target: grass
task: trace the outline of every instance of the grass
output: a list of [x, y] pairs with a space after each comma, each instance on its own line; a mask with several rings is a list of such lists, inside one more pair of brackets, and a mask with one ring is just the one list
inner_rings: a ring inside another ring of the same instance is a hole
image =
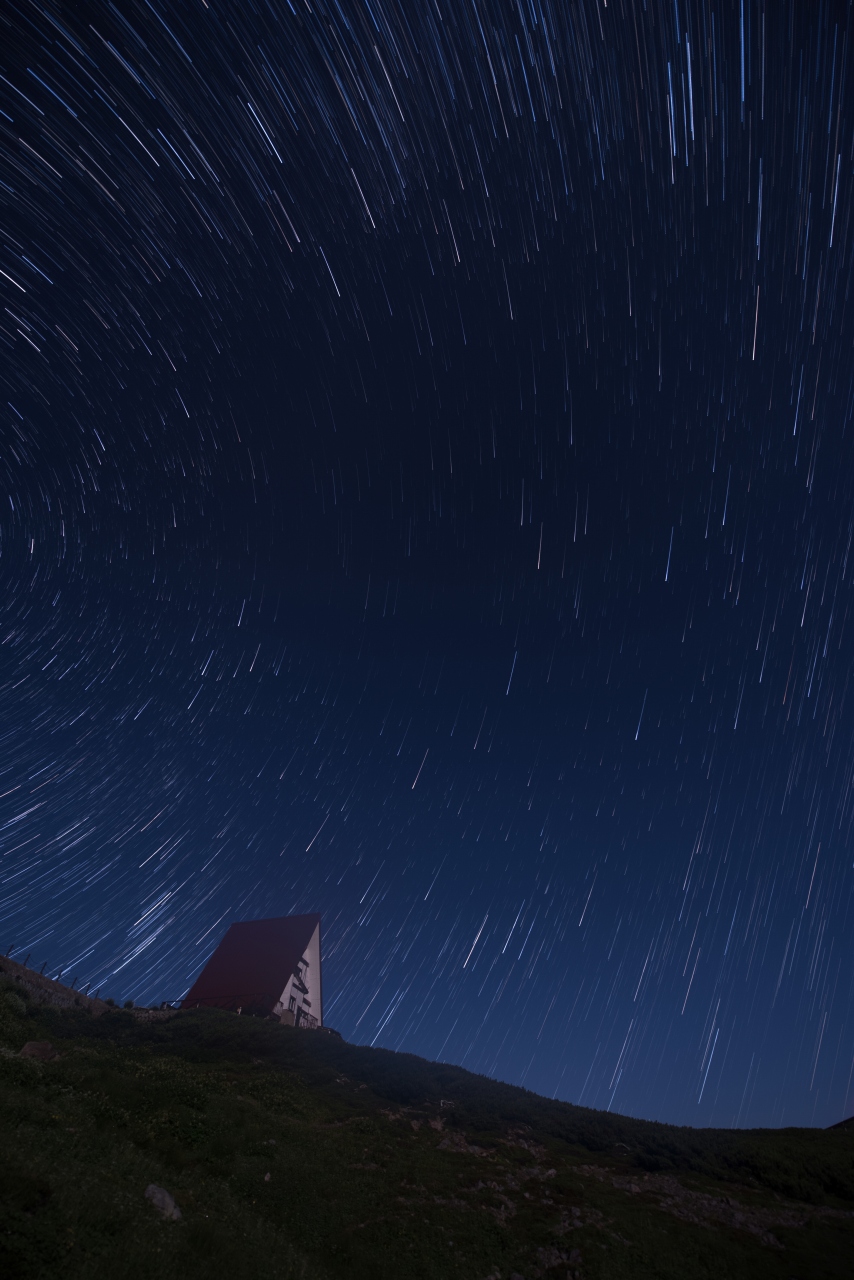
[[[240, 1277], [312, 1280], [509, 1280], [511, 1276], [619, 1280], [625, 1277], [798, 1280], [851, 1276], [854, 1245], [854, 1129], [764, 1131], [691, 1130], [642, 1122], [558, 1103], [451, 1067], [217, 1011], [195, 1011], [148, 1023], [133, 1012], [90, 1013], [31, 1005], [9, 985], [0, 992], [0, 1268], [4, 1280]], [[182, 1211], [180, 1222], [164, 1220], [143, 1196], [150, 1182], [169, 1190]], [[46, 1063], [17, 1056], [25, 1041], [49, 1040], [60, 1056]]]

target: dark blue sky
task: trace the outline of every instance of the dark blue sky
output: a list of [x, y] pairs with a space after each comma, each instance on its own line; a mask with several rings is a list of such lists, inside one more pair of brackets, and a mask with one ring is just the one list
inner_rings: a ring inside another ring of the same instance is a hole
[[446, 1059], [571, 1101], [689, 1125], [829, 1124], [854, 1110], [852, 692], [854, 113], [849, 5], [638, 0], [282, 3], [135, 0], [71, 6], [7, 4], [0, 87], [0, 374], [2, 378], [0, 947], [122, 999], [179, 998], [231, 920], [317, 909], [324, 918], [326, 1019], [349, 1038]]

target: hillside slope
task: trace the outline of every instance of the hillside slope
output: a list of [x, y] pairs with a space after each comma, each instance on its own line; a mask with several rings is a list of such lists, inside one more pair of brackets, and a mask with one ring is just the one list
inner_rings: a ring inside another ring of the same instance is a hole
[[[496, 1280], [724, 1277], [776, 1278], [849, 1277], [854, 1249], [854, 1130], [721, 1131], [680, 1129], [572, 1107], [451, 1067], [223, 1012], [197, 1011], [163, 1016], [42, 1004], [7, 975], [0, 999], [0, 1273], [8, 1280], [240, 1277], [312, 1280]], [[152, 1183], [175, 1198], [181, 1218], [165, 1217], [144, 1194]], [[50, 1048], [21, 1050], [33, 1042], [49, 1042]]]

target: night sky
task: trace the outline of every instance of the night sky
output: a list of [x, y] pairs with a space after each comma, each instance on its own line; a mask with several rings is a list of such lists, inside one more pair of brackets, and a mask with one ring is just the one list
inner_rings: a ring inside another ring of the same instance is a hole
[[323, 913], [325, 1020], [353, 1041], [416, 1052], [590, 1106], [691, 1125], [830, 1124], [854, 1110], [854, 64], [851, 6], [814, 0], [158, 0], [60, 4], [5, 0], [0, 15], [0, 434], [0, 743], [0, 950], [120, 1000], [179, 999], [231, 920], [309, 911]]

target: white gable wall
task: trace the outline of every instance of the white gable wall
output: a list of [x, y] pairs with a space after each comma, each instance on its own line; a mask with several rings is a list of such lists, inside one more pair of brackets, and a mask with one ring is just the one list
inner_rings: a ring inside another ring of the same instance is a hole
[[297, 967], [297, 971], [289, 980], [274, 1010], [283, 1022], [293, 1025], [302, 1025], [310, 1028], [322, 1025], [322, 1005], [320, 943], [320, 932], [317, 926]]

